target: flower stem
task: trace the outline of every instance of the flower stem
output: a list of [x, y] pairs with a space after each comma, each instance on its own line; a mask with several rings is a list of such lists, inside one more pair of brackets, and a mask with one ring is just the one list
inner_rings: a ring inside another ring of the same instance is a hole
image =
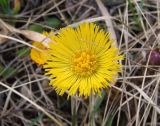
[[71, 98], [71, 106], [72, 120], [72, 126], [78, 126], [77, 123], [77, 99], [72, 97]]
[[94, 97], [92, 93], [89, 98], [89, 125], [91, 126], [95, 126], [94, 115], [95, 114], [94, 111], [94, 105], [95, 101], [94, 103]]

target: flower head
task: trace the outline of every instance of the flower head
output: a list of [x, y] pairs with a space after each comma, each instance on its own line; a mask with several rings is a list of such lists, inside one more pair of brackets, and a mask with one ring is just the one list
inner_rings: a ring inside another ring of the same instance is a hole
[[112, 39], [111, 41], [109, 33], [99, 28], [100, 27], [93, 23], [84, 23], [79, 25], [79, 27], [75, 28], [69, 27], [61, 29], [58, 35], [54, 37], [55, 44], [49, 42], [49, 47], [47, 60], [44, 66], [45, 70], [45, 74], [50, 76], [51, 80], [50, 83], [55, 89], [58, 94], [63, 95], [67, 90], [69, 96], [77, 94], [80, 96], [88, 97], [91, 93], [95, 94], [96, 93], [101, 94], [101, 89], [109, 87], [111, 82], [114, 82], [117, 75], [121, 70], [121, 66], [118, 62], [118, 60], [122, 60], [123, 56], [119, 55], [118, 48], [114, 47], [111, 47]]
[[[48, 48], [42, 43], [44, 42], [40, 42], [36, 41], [37, 42], [34, 42], [31, 44], [41, 50], [43, 51], [41, 53], [40, 51], [33, 48], [31, 50], [30, 56], [33, 61], [40, 65], [42, 65], [46, 62], [47, 58], [48, 54], [47, 56], [48, 52]], [[53, 36], [54, 38], [53, 33], [54, 32], [48, 32], [50, 33], [46, 32], [43, 32], [43, 35], [45, 35], [47, 39], [48, 36], [51, 40], [53, 40]]]

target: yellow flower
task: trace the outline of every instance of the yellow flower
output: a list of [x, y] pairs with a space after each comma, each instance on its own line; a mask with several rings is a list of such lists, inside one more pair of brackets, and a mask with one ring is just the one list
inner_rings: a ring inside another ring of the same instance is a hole
[[[42, 65], [46, 62], [47, 58], [48, 54], [47, 56], [48, 52], [48, 48], [45, 46], [44, 45], [42, 42], [34, 42], [31, 44], [41, 50], [43, 51], [41, 53], [40, 51], [33, 48], [31, 49], [30, 56], [33, 61], [40, 65]], [[52, 41], [54, 37], [54, 36], [53, 32], [48, 32], [50, 33], [46, 32], [42, 32], [44, 33], [42, 34], [46, 36], [46, 38], [49, 37]]]
[[93, 23], [84, 23], [79, 25], [79, 27], [75, 28], [69, 27], [61, 29], [59, 33], [53, 40], [58, 44], [49, 43], [50, 48], [48, 51], [49, 55], [45, 64], [44, 65], [45, 70], [45, 74], [50, 76], [51, 79], [50, 84], [54, 87], [56, 91], [59, 95], [63, 95], [67, 90], [69, 96], [77, 94], [80, 96], [88, 97], [91, 93], [95, 94], [97, 93], [101, 96], [101, 89], [109, 87], [111, 82], [114, 82], [117, 75], [121, 70], [121, 66], [118, 62], [118, 60], [122, 60], [123, 56], [118, 54], [118, 48], [114, 47], [111, 47], [112, 39], [111, 41], [109, 33], [99, 28], [100, 27]]

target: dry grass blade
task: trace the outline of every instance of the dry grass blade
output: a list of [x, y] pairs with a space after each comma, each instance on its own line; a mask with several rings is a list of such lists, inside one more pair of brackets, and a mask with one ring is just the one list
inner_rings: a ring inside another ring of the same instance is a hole
[[109, 32], [111, 33], [111, 39], [114, 39], [115, 40], [112, 45], [118, 47], [116, 34], [115, 33], [112, 23], [111, 17], [107, 9], [104, 5], [101, 0], [96, 0], [98, 6], [103, 16], [108, 17], [105, 21], [107, 27]]
[[38, 48], [34, 46], [33, 46], [30, 44], [24, 41], [11, 37], [4, 35], [0, 34], [0, 37], [3, 38], [10, 39], [18, 42], [28, 46], [29, 47], [33, 48], [41, 52], [43, 51]]
[[131, 83], [127, 82], [126, 83], [131, 86], [139, 92], [148, 102], [149, 103], [150, 103], [155, 110], [159, 113], [160, 113], [160, 109], [152, 100], [144, 91], [137, 86]]
[[11, 87], [10, 87], [7, 85], [1, 82], [0, 81], [0, 85], [8, 89], [21, 97], [30, 103], [34, 106], [45, 114], [47, 115], [45, 116], [47, 116], [51, 119], [59, 126], [63, 126], [63, 124], [62, 124], [54, 117], [43, 108], [37, 104], [26, 97], [20, 93], [16, 91], [16, 90]]

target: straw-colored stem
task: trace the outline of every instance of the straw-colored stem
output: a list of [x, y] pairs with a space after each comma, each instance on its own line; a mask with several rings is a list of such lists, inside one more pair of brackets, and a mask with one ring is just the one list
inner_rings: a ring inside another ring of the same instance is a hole
[[77, 121], [77, 99], [72, 97], [71, 98], [71, 106], [72, 120], [72, 126], [78, 126]]

